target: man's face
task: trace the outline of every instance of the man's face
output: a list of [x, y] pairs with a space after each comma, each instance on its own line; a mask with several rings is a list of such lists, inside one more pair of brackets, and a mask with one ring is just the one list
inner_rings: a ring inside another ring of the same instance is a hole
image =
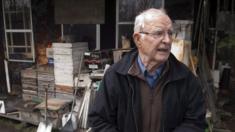
[[140, 54], [141, 54], [150, 61], [156, 61], [157, 63], [161, 63], [165, 62], [168, 58], [170, 54], [172, 39], [172, 23], [168, 16], [160, 16], [154, 20], [150, 22], [146, 22], [141, 32], [137, 33], [135, 33], [139, 35], [134, 35], [134, 39], [136, 36], [138, 40], [137, 42], [137, 46]]

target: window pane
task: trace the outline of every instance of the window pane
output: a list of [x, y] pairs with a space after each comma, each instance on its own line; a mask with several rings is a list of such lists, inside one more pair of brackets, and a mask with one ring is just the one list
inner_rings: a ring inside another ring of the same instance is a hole
[[9, 51], [12, 51], [10, 52], [9, 53], [9, 59], [24, 60], [32, 60], [33, 58], [33, 57], [32, 53], [29, 52], [27, 53], [25, 48], [9, 48]]
[[27, 0], [14, 0], [16, 1], [8, 0], [4, 0], [5, 17], [6, 25], [6, 29], [30, 29], [30, 2]]
[[31, 33], [7, 33], [7, 38], [9, 47], [10, 46], [14, 45], [17, 46], [30, 46], [31, 44]]
[[136, 15], [138, 14], [142, 11], [148, 8], [154, 7], [156, 8], [160, 8], [162, 5], [162, 0], [119, 0], [119, 21], [121, 22], [132, 21], [130, 22], [134, 21]]
[[124, 38], [124, 36], [126, 40], [127, 38], [130, 42], [132, 48], [134, 44], [132, 39], [133, 29], [133, 25], [119, 25], [119, 33], [118, 44], [118, 48], [121, 48], [122, 46], [123, 41], [122, 41]]
[[8, 46], [9, 58], [10, 59], [28, 60], [32, 60], [33, 59], [33, 55], [31, 49], [31, 33], [7, 33]]

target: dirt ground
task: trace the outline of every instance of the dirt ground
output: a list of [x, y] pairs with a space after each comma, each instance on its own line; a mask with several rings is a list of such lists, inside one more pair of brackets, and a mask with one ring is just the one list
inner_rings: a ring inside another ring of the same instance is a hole
[[0, 125], [0, 130], [4, 132], [16, 132], [19, 131], [9, 126], [5, 125], [0, 124], [2, 125]]
[[227, 112], [229, 112], [229, 115], [222, 116], [222, 120], [223, 120], [227, 127], [227, 128], [233, 132], [235, 132], [235, 90], [233, 90], [230, 95], [230, 99], [227, 105], [226, 103], [224, 106], [224, 110]]
[[13, 120], [7, 119], [3, 117], [0, 117], [0, 131], [3, 132], [36, 132], [37, 128], [36, 130], [36, 126], [35, 126], [28, 124]]
[[217, 105], [221, 107], [219, 108], [223, 110], [222, 112], [217, 112], [219, 113], [222, 121], [223, 126], [232, 132], [235, 132], [235, 77], [233, 76], [230, 80], [230, 84], [229, 88], [224, 89], [224, 91], [221, 90], [220, 94], [219, 95], [219, 100], [217, 101], [218, 103], [219, 104], [222, 102], [223, 102], [223, 105], [219, 105]]

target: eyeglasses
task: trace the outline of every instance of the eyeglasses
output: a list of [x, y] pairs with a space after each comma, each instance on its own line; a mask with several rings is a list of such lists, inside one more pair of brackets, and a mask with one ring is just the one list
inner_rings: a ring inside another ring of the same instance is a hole
[[149, 32], [145, 32], [143, 31], [138, 33], [149, 35], [150, 35], [154, 38], [163, 38], [166, 34], [171, 38], [172, 38], [173, 32], [172, 30], [164, 31], [166, 30], [158, 30], [156, 31], [151, 33]]

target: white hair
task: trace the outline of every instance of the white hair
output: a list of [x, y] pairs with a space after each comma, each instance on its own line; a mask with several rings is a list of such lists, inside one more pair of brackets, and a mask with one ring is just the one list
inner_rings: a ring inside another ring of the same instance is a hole
[[134, 32], [141, 32], [145, 25], [146, 20], [147, 21], [151, 21], [155, 19], [157, 19], [155, 18], [163, 15], [168, 16], [165, 11], [164, 9], [159, 9], [151, 8], [149, 9], [148, 9], [142, 12], [138, 15], [136, 16], [134, 26]]

